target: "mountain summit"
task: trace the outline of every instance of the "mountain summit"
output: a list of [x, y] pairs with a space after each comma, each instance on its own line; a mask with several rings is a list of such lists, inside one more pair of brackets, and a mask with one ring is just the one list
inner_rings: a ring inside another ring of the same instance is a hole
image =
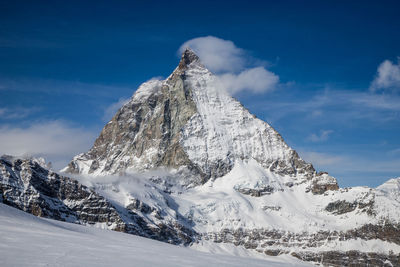
[[198, 56], [196, 55], [194, 51], [189, 48], [186, 48], [183, 53], [179, 64], [179, 67], [182, 69], [186, 67], [192, 63], [194, 62], [198, 62], [200, 60]]
[[[195, 53], [187, 48], [183, 53], [179, 65], [165, 81], [151, 80], [141, 85], [127, 104], [124, 105], [104, 128], [91, 149], [86, 153], [80, 154], [73, 159], [64, 172], [97, 175], [119, 174], [163, 168], [176, 172], [174, 176], [179, 177], [178, 182], [187, 188], [203, 184], [209, 180], [224, 176], [232, 170], [236, 164], [247, 164], [251, 161], [269, 172], [279, 175], [281, 180], [272, 175], [254, 178], [249, 176], [260, 188], [250, 187], [242, 190], [281, 190], [286, 184], [291, 185], [314, 180], [313, 191], [320, 194], [329, 189], [337, 189], [336, 180], [332, 177], [320, 179], [312, 166], [300, 158], [297, 153], [286, 144], [278, 132], [265, 122], [258, 119], [227, 93], [220, 84], [217, 77], [204, 67]], [[322, 185], [322, 180], [328, 183]]]

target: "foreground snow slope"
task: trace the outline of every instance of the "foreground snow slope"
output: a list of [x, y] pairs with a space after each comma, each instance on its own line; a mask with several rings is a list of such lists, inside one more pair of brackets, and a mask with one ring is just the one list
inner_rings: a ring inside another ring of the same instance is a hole
[[258, 259], [228, 255], [219, 255], [201, 252], [148, 239], [112, 231], [104, 230], [51, 220], [39, 218], [0, 203], [0, 266], [308, 266], [308, 265], [289, 258]]

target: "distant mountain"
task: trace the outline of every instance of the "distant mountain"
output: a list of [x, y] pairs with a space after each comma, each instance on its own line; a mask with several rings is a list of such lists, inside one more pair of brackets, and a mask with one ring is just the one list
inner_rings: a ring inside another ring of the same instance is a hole
[[357, 265], [382, 266], [387, 265], [400, 266], [400, 216], [399, 179], [390, 180], [376, 189], [365, 187], [339, 188], [336, 179], [323, 172], [317, 173], [311, 164], [304, 161], [269, 124], [255, 117], [223, 89], [217, 77], [208, 70], [192, 50], [187, 49], [183, 54], [179, 65], [169, 77], [163, 81], [152, 80], [141, 85], [132, 97], [105, 126], [89, 152], [75, 156], [63, 172], [74, 176], [109, 202], [119, 215], [124, 223], [129, 225], [126, 215], [126, 210], [132, 210], [150, 228], [155, 225], [160, 229], [168, 229], [168, 234], [151, 230], [147, 236], [174, 243], [191, 244], [198, 247], [207, 242], [231, 244], [269, 255], [288, 254], [305, 261], [342, 266]]

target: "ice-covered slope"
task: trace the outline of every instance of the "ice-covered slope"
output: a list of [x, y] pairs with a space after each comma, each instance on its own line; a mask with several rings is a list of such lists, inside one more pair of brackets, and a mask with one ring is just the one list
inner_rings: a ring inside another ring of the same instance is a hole
[[182, 247], [175, 246], [131, 235], [45, 219], [39, 218], [0, 203], [0, 266], [122, 266], [211, 266], [308, 266], [308, 265], [287, 257], [279, 258], [270, 258], [260, 259], [227, 255], [205, 253]]

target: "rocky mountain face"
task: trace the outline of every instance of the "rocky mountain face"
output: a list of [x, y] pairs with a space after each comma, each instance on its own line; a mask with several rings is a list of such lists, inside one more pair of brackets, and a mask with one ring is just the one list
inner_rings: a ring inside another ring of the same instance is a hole
[[104, 128], [89, 151], [75, 157], [63, 171], [67, 173], [73, 173], [97, 175], [122, 174], [127, 172], [149, 170], [161, 167], [175, 170], [176, 181], [186, 187], [192, 187], [223, 176], [231, 171], [237, 160], [255, 159], [264, 168], [281, 175], [287, 175], [292, 178], [290, 182], [299, 183], [312, 180], [313, 193], [322, 193], [330, 189], [337, 189], [337, 183], [333, 178], [320, 180], [312, 165], [301, 159], [296, 152], [287, 145], [279, 134], [271, 126], [255, 117], [237, 101], [222, 90], [217, 78], [201, 64], [199, 58], [188, 48], [183, 54], [179, 65], [171, 75], [164, 81], [153, 80], [142, 84], [128, 103], [124, 105]]
[[[75, 223], [91, 225], [102, 228], [139, 235], [175, 244], [190, 243], [195, 235], [192, 231], [177, 223], [163, 221], [162, 214], [157, 210], [136, 199], [132, 200], [126, 207], [119, 207], [91, 189], [70, 178], [61, 176], [54, 172], [47, 170], [41, 161], [36, 159], [23, 159], [3, 155], [0, 159], [0, 201], [4, 203], [37, 216]], [[152, 220], [142, 214], [151, 213], [158, 214], [158, 221]]]
[[[2, 160], [2, 201], [32, 213], [32, 205], [43, 207], [38, 215], [81, 223], [105, 224], [108, 228], [146, 236], [169, 242], [186, 244], [229, 243], [269, 255], [288, 254], [301, 259], [324, 265], [359, 266], [400, 266], [400, 179], [393, 179], [375, 189], [365, 187], [339, 188], [336, 179], [323, 172], [317, 173], [311, 164], [304, 161], [269, 124], [257, 118], [226, 92], [216, 76], [204, 67], [194, 52], [188, 49], [183, 54], [179, 65], [167, 79], [149, 81], [141, 85], [131, 98], [106, 125], [89, 151], [76, 156], [62, 172], [72, 175], [87, 187], [75, 181], [48, 171], [31, 161], [17, 160]], [[108, 209], [97, 207], [95, 203], [86, 204], [93, 196]], [[89, 212], [94, 219], [90, 222], [78, 216]], [[76, 199], [76, 188], [85, 193]], [[74, 190], [68, 184], [75, 184]]]

